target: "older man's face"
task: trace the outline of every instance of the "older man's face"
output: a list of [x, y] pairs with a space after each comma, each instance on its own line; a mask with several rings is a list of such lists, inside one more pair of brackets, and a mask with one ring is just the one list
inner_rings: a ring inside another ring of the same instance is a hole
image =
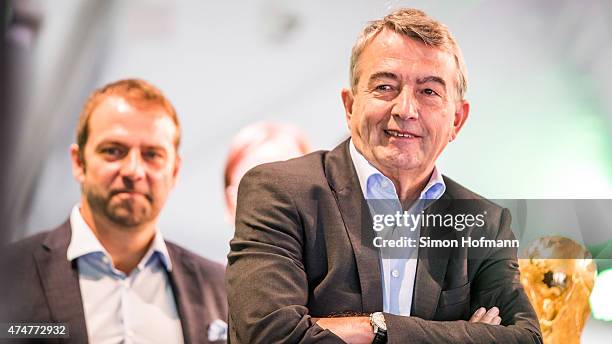
[[457, 69], [453, 55], [441, 49], [426, 46], [407, 37], [385, 29], [381, 32], [366, 46], [357, 63], [357, 73], [359, 80], [354, 90], [343, 89], [343, 99], [346, 111], [347, 120], [355, 146], [365, 157], [371, 163], [384, 173], [394, 175], [404, 172], [424, 173], [432, 170], [436, 160], [446, 146], [457, 134], [467, 117], [469, 107], [468, 103], [457, 99], [456, 81]]
[[177, 128], [169, 115], [160, 106], [148, 107], [137, 107], [118, 97], [109, 97], [102, 101], [93, 112], [89, 121], [89, 137], [84, 149], [84, 164], [75, 163], [75, 175], [82, 186], [83, 195], [93, 213], [103, 217], [124, 228], [135, 227], [155, 220], [175, 183], [180, 161], [174, 144], [177, 133]]

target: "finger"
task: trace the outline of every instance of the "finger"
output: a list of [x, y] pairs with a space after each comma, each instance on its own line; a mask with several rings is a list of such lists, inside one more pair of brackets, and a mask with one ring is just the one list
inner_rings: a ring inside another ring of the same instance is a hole
[[500, 325], [501, 323], [501, 319], [502, 321], [501, 317], [498, 316], [494, 318], [492, 322], [493, 325]]
[[472, 322], [476, 322], [480, 321], [483, 315], [485, 314], [486, 310], [484, 307], [479, 307], [481, 308], [477, 309], [470, 319], [469, 321]]
[[493, 319], [499, 315], [499, 309], [496, 307], [492, 307], [494, 308], [489, 309], [485, 315], [483, 317], [480, 322], [486, 323], [488, 324], [492, 324]]

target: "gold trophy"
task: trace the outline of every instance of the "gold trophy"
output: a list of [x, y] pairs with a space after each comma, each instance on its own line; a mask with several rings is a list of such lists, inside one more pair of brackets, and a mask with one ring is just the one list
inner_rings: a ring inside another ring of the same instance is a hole
[[580, 343], [580, 336], [590, 312], [589, 297], [593, 288], [596, 274], [596, 265], [590, 254], [584, 247], [572, 240], [561, 236], [550, 236], [541, 238], [531, 243], [523, 255], [524, 259], [519, 259], [519, 267], [521, 275], [521, 282], [538, 316], [545, 344], [569, 343], [567, 344]]

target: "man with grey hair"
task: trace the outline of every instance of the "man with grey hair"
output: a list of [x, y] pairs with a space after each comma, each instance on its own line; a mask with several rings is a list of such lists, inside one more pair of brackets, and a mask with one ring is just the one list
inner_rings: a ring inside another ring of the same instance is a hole
[[[469, 245], [436, 247], [426, 243], [463, 241], [472, 237], [504, 243], [513, 241], [509, 212], [468, 190], [441, 173], [435, 163], [447, 144], [455, 139], [467, 119], [470, 106], [464, 97], [467, 86], [466, 68], [458, 46], [448, 29], [419, 10], [400, 8], [382, 19], [370, 23], [363, 31], [352, 51], [350, 74], [351, 87], [341, 91], [351, 137], [331, 151], [319, 151], [297, 159], [259, 166], [246, 173], [239, 187], [235, 235], [230, 244], [227, 273], [230, 337], [232, 343], [310, 343], [315, 342], [348, 343], [542, 343], [536, 316], [520, 283], [515, 248], [503, 246], [474, 247]], [[401, 215], [386, 225], [388, 230], [378, 231], [379, 217], [396, 212], [412, 218], [449, 217], [458, 221], [455, 225], [414, 221], [411, 231], [402, 231]], [[469, 223], [464, 219], [475, 214], [478, 221]], [[381, 242], [397, 247], [389, 250]]]

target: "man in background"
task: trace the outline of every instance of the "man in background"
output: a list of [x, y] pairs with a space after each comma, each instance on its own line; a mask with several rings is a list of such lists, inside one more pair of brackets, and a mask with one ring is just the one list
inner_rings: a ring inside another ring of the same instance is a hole
[[70, 337], [65, 341], [75, 343], [117, 343], [121, 342], [200, 343], [224, 341], [227, 315], [226, 295], [223, 285], [223, 266], [205, 259], [165, 240], [157, 226], [159, 215], [177, 179], [181, 164], [179, 152], [180, 126], [175, 109], [158, 89], [143, 80], [129, 79], [115, 82], [95, 91], [84, 106], [77, 127], [77, 142], [70, 147], [73, 174], [81, 187], [81, 200], [73, 209], [67, 221], [52, 231], [42, 233], [10, 245], [3, 260], [2, 302], [7, 322], [47, 323], [67, 323]]
[[233, 225], [235, 218], [238, 185], [245, 173], [252, 168], [261, 164], [277, 161], [281, 161], [301, 156], [310, 152], [310, 145], [304, 133], [295, 126], [289, 124], [269, 122], [257, 122], [243, 128], [233, 137], [226, 160], [224, 171], [224, 187], [227, 215], [229, 220]]

